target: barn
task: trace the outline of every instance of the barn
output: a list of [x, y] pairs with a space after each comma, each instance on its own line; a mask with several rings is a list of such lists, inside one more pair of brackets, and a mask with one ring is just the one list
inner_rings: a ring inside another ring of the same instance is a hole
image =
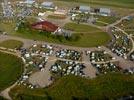
[[59, 28], [59, 27], [52, 23], [47, 21], [40, 21], [42, 22], [38, 22], [31, 25], [33, 29], [40, 30], [41, 30], [54, 33], [58, 32]]

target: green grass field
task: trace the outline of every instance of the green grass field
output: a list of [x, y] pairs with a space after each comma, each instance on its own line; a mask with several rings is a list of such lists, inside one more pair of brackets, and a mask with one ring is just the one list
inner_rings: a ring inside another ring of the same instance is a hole
[[80, 24], [78, 25], [74, 23], [69, 23], [65, 25], [65, 28], [75, 31], [74, 32], [72, 39], [74, 37], [79, 37], [79, 39], [78, 40], [74, 40], [70, 41], [65, 39], [66, 38], [59, 38], [61, 37], [56, 38], [56, 36], [52, 36], [48, 35], [50, 33], [45, 32], [41, 33], [38, 31], [32, 30], [26, 27], [27, 28], [23, 28], [14, 34], [14, 35], [19, 36], [25, 38], [29, 38], [31, 39], [44, 41], [54, 43], [63, 44], [72, 46], [83, 47], [93, 47], [101, 45], [103, 45], [107, 44], [107, 42], [111, 39], [109, 35], [106, 33], [96, 28], [86, 25]]
[[39, 98], [39, 100], [76, 100], [74, 99], [81, 100], [89, 99], [92, 100], [101, 100], [108, 99], [112, 100], [120, 97], [126, 95], [134, 94], [134, 75], [127, 75], [116, 73], [108, 73], [110, 74], [100, 76], [94, 79], [89, 80], [84, 78], [72, 76], [67, 76], [62, 78], [57, 81], [50, 87], [43, 89], [37, 89], [33, 90], [26, 88], [22, 86], [17, 86], [11, 90], [10, 94], [13, 98], [15, 100], [20, 100], [20, 98], [26, 100], [36, 100], [36, 98]]
[[100, 26], [107, 26], [107, 24], [105, 23], [100, 22], [96, 22], [95, 25]]
[[0, 52], [0, 91], [6, 88], [11, 85], [19, 78], [22, 73], [23, 69], [23, 64], [21, 59], [16, 57], [15, 56]]
[[13, 33], [15, 30], [14, 31], [15, 27], [15, 22], [14, 21], [10, 23], [6, 22], [8, 23], [4, 22], [1, 22], [0, 25], [0, 30], [2, 31], [6, 31], [8, 33]]
[[82, 24], [72, 23], [69, 23], [65, 24], [64, 28], [67, 29], [77, 32], [81, 33], [79, 32], [83, 33], [87, 33], [90, 32], [88, 33], [97, 32], [103, 32], [101, 30], [91, 26]]
[[118, 18], [117, 18], [113, 16], [114, 17], [108, 16], [104, 17], [106, 16], [101, 16], [97, 15], [93, 17], [98, 18], [97, 22], [98, 21], [100, 21], [106, 23], [111, 24], [115, 22], [116, 22], [116, 20], [120, 19]]
[[81, 37], [80, 40], [79, 40], [76, 42], [72, 42], [73, 45], [79, 45], [85, 47], [92, 47], [100, 45], [104, 45], [110, 40], [110, 36], [106, 33], [102, 31], [101, 30], [91, 26], [82, 24], [71, 23], [67, 23], [64, 27], [66, 29], [72, 30], [74, 33], [75, 34], [79, 35]]
[[24, 44], [20, 41], [14, 40], [7, 40], [2, 42], [1, 41], [0, 46], [3, 47], [13, 49], [17, 48], [21, 48], [23, 45]]
[[56, 15], [58, 16], [54, 15], [49, 15], [47, 18], [53, 19], [57, 19], [62, 20], [66, 18], [66, 16], [60, 16]]
[[[31, 39], [44, 41], [54, 43], [63, 44], [72, 46], [83, 47], [92, 47], [102, 45], [108, 44], [106, 43], [110, 40], [110, 36], [106, 33], [94, 27], [93, 27], [86, 25], [80, 24], [78, 25], [74, 23], [67, 23], [65, 26], [65, 28], [69, 29], [74, 31], [74, 34], [78, 36], [79, 34], [80, 39], [77, 41], [73, 40], [75, 41], [69, 41], [64, 38], [62, 38], [62, 41], [59, 41], [59, 39], [56, 39], [54, 36], [48, 37], [47, 32], [41, 33], [37, 31], [29, 30], [28, 27], [27, 27], [22, 30], [18, 32], [17, 33], [14, 29], [15, 23], [10, 23], [7, 25], [8, 24], [0, 23], [0, 29], [2, 30], [6, 30], [6, 32], [12, 35], [18, 36], [20, 37], [27, 38]], [[6, 24], [8, 28], [8, 30], [4, 29], [6, 28]], [[18, 44], [17, 42], [16, 44]]]
[[55, 0], [58, 1], [63, 1], [72, 2], [76, 2], [83, 3], [91, 5], [93, 4], [97, 5], [106, 6], [118, 7], [123, 8], [134, 8], [134, 1], [132, 0]]

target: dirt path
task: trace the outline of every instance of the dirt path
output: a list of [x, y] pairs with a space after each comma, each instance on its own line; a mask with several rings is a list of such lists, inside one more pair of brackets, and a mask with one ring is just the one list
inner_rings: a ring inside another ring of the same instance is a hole
[[30, 83], [34, 85], [38, 85], [39, 87], [43, 88], [50, 85], [51, 83], [52, 85], [52, 81], [50, 80], [51, 74], [49, 70], [51, 67], [55, 62], [55, 60], [49, 59], [48, 60], [48, 61], [44, 69], [44, 71], [35, 72], [35, 73], [30, 76], [29, 81]]
[[3, 91], [0, 93], [0, 97], [1, 96], [5, 98], [8, 100], [12, 100], [12, 99], [9, 95], [10, 90], [16, 86], [17, 84], [18, 83], [14, 83], [13, 85], [7, 88]]

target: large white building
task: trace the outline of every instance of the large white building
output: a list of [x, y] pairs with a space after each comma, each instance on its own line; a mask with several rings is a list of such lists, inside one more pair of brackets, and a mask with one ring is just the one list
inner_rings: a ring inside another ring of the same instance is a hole
[[79, 9], [80, 12], [85, 12], [89, 13], [90, 11], [90, 7], [88, 6], [80, 6]]
[[54, 9], [54, 7], [55, 7], [53, 2], [43, 2], [41, 5], [41, 7], [48, 9]]
[[111, 10], [108, 8], [100, 8], [100, 15], [105, 16], [110, 16], [111, 14]]
[[26, 0], [24, 3], [31, 5], [35, 3], [35, 0]]

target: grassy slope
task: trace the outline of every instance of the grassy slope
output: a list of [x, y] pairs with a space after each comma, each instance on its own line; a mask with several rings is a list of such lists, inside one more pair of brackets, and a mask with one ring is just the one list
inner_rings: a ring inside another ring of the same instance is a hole
[[77, 32], [81, 32], [82, 33], [87, 32], [91, 33], [92, 32], [97, 32], [95, 31], [99, 32], [103, 32], [102, 31], [94, 27], [88, 25], [80, 24], [72, 23], [68, 23], [66, 24], [65, 24], [64, 28], [67, 29]]
[[47, 33], [43, 32], [45, 33], [40, 33], [37, 31], [33, 30], [29, 30], [29, 28], [25, 28], [15, 33], [14, 35], [20, 36], [20, 37], [33, 39], [38, 40], [54, 43], [56, 43], [68, 45], [82, 47], [92, 47], [100, 45], [105, 45], [108, 41], [109, 39], [110, 41], [110, 36], [106, 33], [101, 31], [101, 30], [98, 29], [87, 25], [82, 25], [84, 24], [77, 25], [74, 23], [69, 23], [71, 24], [67, 24], [66, 27], [73, 29], [76, 33], [74, 34], [79, 34], [80, 38], [79, 40], [68, 41], [63, 38], [62, 37], [62, 41], [60, 41], [56, 38], [51, 36], [51, 37], [46, 35], [49, 33], [45, 32]]
[[4, 89], [14, 83], [18, 78], [21, 74], [23, 70], [22, 68], [23, 64], [21, 60], [21, 59], [18, 58], [12, 55], [9, 55], [5, 53], [0, 52], [0, 91]]
[[0, 30], [5, 31], [9, 33], [10, 33], [14, 32], [15, 26], [15, 22], [9, 23], [5, 23], [1, 22], [0, 25]]
[[88, 3], [86, 4], [90, 3], [88, 4], [94, 4], [108, 6], [118, 7], [125, 8], [123, 7], [128, 8], [134, 8], [134, 1], [132, 0], [58, 0], [61, 1], [66, 1], [75, 2]]
[[22, 47], [23, 45], [24, 44], [20, 41], [14, 40], [8, 40], [1, 42], [0, 45], [2, 47], [13, 49]]
[[79, 40], [76, 42], [72, 42], [72, 44], [77, 46], [77, 45], [85, 47], [91, 47], [100, 45], [104, 45], [106, 44], [109, 39], [110, 41], [110, 38], [108, 34], [104, 32], [103, 32], [100, 30], [94, 27], [82, 24], [68, 23], [64, 26], [66, 30], [67, 29], [74, 31], [75, 34], [79, 34], [81, 36], [80, 40]]
[[[103, 100], [107, 98], [111, 99], [112, 98], [117, 98], [123, 95], [134, 94], [134, 76], [130, 75], [116, 74], [110, 73], [112, 74], [103, 75], [91, 80], [88, 80], [84, 78], [72, 76], [67, 76], [62, 78], [52, 85], [52, 86], [45, 89], [38, 89], [32, 90], [22, 87], [18, 86], [11, 90], [10, 94], [14, 97], [15, 100], [19, 100], [20, 99], [15, 99], [17, 96], [23, 98], [23, 97], [28, 98], [24, 100], [34, 100], [33, 97], [41, 98], [38, 100], [44, 100], [50, 98], [54, 100], [70, 100], [73, 98], [90, 98], [90, 100]], [[32, 99], [28, 99], [30, 98]]]
[[115, 21], [119, 19], [119, 18], [108, 16], [107, 17], [103, 16], [95, 16], [96, 19], [97, 17], [99, 22], [100, 21], [110, 24], [111, 24], [115, 22], [117, 22]]
[[50, 15], [46, 18], [55, 19], [60, 19], [61, 20], [66, 18], [66, 16], [62, 15], [64, 16], [60, 16], [56, 15], [58, 16], [54, 15]]

